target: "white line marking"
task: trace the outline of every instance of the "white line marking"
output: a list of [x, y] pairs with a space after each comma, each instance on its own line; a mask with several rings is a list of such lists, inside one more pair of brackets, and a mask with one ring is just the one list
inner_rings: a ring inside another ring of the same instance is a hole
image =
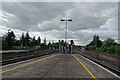
[[119, 76], [116, 74], [107, 69], [96, 63], [89, 59], [84, 57], [85, 56], [78, 55], [85, 59], [96, 65], [101, 68], [115, 76], [119, 78], [120, 78], [120, 76]]
[[[45, 56], [37, 57], [38, 58], [28, 59], [29, 60], [19, 61], [20, 62], [12, 63], [12, 64], [7, 64], [7, 65], [2, 66], [4, 68], [4, 67], [12, 66], [12, 65], [16, 65], [17, 64], [23, 63], [29, 61], [35, 60], [35, 59], [42, 58], [43, 57], [44, 58]], [[47, 55], [46, 55], [47, 56]]]

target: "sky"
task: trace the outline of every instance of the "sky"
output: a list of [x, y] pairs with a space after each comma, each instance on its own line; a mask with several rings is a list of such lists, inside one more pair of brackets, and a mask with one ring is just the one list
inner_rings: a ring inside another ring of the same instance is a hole
[[26, 33], [28, 30], [31, 37], [36, 36], [36, 39], [39, 35], [42, 39], [46, 38], [48, 42], [49, 41], [56, 41], [61, 40], [65, 38], [65, 22], [61, 22], [60, 19], [72, 19], [72, 22], [68, 22], [68, 38], [68, 43], [70, 39], [71, 40], [74, 40], [75, 44], [78, 45], [83, 45], [83, 46], [89, 43], [92, 39], [92, 38], [95, 34], [100, 36], [100, 39], [103, 40], [110, 38], [115, 39], [116, 42], [118, 39], [118, 3], [116, 2], [71, 2], [18, 2], [10, 2], [7, 0], [8, 2], [2, 2], [2, 7], [0, 10], [0, 36], [2, 36], [6, 33], [8, 29], [11, 29], [15, 34], [18, 40], [22, 33]]

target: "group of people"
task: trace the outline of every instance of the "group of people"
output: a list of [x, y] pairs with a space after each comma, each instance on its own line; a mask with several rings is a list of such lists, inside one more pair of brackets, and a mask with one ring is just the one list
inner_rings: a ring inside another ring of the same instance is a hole
[[70, 42], [70, 44], [66, 42], [63, 40], [60, 41], [59, 39], [59, 53], [64, 53], [65, 54], [69, 53], [73, 53], [74, 47], [74, 43], [72, 39]]

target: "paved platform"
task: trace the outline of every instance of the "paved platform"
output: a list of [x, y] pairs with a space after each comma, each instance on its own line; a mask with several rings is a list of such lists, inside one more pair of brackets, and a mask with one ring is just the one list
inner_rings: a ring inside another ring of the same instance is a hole
[[[5, 78], [87, 78], [95, 80], [99, 78], [112, 78], [110, 79], [114, 78], [118, 78], [116, 76], [105, 70], [94, 64], [83, 57], [82, 57], [78, 54], [61, 54], [57, 53], [55, 54], [47, 55], [36, 59], [30, 60], [16, 64], [11, 65], [7, 66], [5, 66], [1, 69], [4, 70], [0, 73], [2, 73], [2, 77]], [[105, 79], [107, 80], [109, 79]]]

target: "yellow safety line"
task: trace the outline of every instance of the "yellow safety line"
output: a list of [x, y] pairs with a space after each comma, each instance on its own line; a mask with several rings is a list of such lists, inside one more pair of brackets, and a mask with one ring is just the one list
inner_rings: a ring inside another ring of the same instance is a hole
[[55, 56], [57, 55], [52, 55], [54, 56], [50, 56], [39, 60], [37, 60], [27, 63], [15, 66], [15, 67], [5, 70], [1, 72], [0, 73], [0, 74], [3, 73], [11, 71], [19, 68], [27, 66], [31, 64], [33, 64], [40, 61], [50, 58]]
[[76, 57], [72, 54], [73, 56], [84, 68], [91, 76], [94, 80], [96, 80], [96, 78], [93, 74], [82, 62]]

